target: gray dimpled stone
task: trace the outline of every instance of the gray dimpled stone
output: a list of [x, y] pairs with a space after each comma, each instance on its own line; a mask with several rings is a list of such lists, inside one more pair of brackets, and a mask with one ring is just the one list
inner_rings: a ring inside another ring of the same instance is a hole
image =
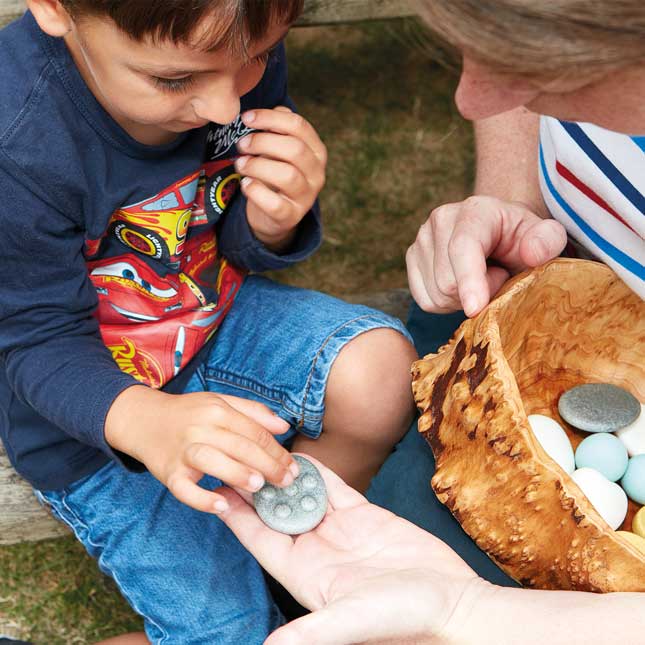
[[308, 460], [298, 455], [294, 455], [294, 459], [299, 464], [300, 474], [291, 485], [285, 488], [280, 488], [268, 483], [261, 489], [253, 495], [253, 501], [256, 511], [263, 522], [274, 530], [291, 535], [296, 535], [308, 532], [317, 526], [325, 516], [328, 504], [327, 494], [324, 480], [314, 465]]
[[601, 383], [592, 383], [577, 386], [564, 393], [560, 398], [558, 404], [559, 413], [566, 422], [581, 430], [589, 432], [613, 432], [630, 424], [637, 419], [641, 411], [640, 403], [632, 394], [621, 388], [611, 384]]

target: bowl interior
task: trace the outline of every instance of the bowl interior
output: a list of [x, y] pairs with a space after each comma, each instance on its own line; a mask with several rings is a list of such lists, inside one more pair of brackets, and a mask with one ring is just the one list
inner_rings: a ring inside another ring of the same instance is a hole
[[[645, 304], [605, 267], [596, 263], [584, 262], [572, 271], [569, 263], [551, 265], [536, 279], [536, 283], [518, 293], [500, 308], [496, 316], [504, 355], [516, 379], [526, 415], [542, 414], [557, 420], [566, 431], [574, 449], [588, 434], [565, 423], [558, 413], [558, 400], [565, 391], [579, 384], [595, 382], [607, 382], [624, 388], [636, 396], [642, 403], [645, 399]], [[631, 530], [632, 516], [641, 507], [630, 500], [628, 515], [621, 528]]]

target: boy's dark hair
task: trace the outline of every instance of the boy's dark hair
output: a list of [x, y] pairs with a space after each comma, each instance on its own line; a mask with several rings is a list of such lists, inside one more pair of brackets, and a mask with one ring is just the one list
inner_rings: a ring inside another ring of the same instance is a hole
[[[192, 42], [196, 34], [200, 34], [199, 47], [207, 52], [225, 46], [245, 49], [247, 44], [262, 39], [270, 26], [279, 23], [289, 24], [297, 19], [302, 11], [305, 0], [59, 0], [63, 6], [75, 20], [87, 15], [99, 17], [107, 16], [125, 33], [138, 42], [149, 36], [156, 41], [169, 40], [175, 43]], [[201, 27], [212, 17], [212, 28], [201, 33]]]

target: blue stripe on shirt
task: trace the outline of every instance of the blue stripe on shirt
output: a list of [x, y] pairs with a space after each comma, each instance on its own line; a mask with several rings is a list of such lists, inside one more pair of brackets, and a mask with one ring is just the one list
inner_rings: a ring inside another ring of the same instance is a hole
[[589, 157], [625, 197], [645, 216], [645, 196], [637, 189], [630, 182], [620, 171], [602, 152], [593, 142], [578, 124], [563, 121], [559, 122], [567, 132]]
[[562, 208], [590, 240], [607, 255], [630, 272], [642, 280], [645, 280], [645, 266], [640, 264], [635, 260], [611, 244], [602, 237], [579, 216], [564, 199], [557, 190], [551, 180], [547, 170], [542, 145], [540, 145], [539, 153], [540, 161], [540, 165], [544, 179], [549, 190], [553, 197]]
[[633, 136], [635, 137], [631, 137], [634, 142], [644, 153], [645, 151], [645, 136], [637, 136], [639, 137]]

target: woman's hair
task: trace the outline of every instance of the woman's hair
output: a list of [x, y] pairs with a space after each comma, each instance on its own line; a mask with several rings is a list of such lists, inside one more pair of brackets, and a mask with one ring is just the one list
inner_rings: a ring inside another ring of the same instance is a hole
[[109, 17], [119, 29], [138, 42], [148, 37], [156, 41], [169, 40], [175, 43], [186, 43], [199, 36], [198, 46], [205, 50], [213, 50], [223, 46], [245, 46], [250, 42], [261, 40], [271, 26], [277, 23], [289, 24], [297, 19], [303, 10], [304, 0], [60, 0], [61, 4], [76, 21], [86, 16]]
[[420, 14], [429, 27], [443, 40], [482, 63], [502, 73], [541, 79], [551, 79], [567, 76], [593, 77], [617, 69], [645, 63], [645, 0], [417, 0]]

